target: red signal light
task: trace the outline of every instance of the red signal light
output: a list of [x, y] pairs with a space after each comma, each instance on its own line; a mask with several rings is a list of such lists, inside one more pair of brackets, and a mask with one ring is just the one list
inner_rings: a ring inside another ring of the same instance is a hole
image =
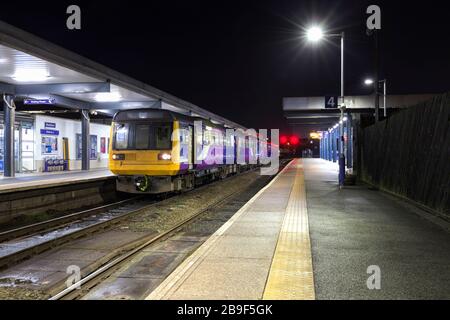
[[293, 135], [294, 136], [291, 136], [289, 140], [290, 144], [295, 146], [299, 144], [300, 142], [299, 138], [297, 136]]
[[285, 145], [283, 144], [287, 144], [288, 140], [288, 137], [286, 136], [281, 136], [280, 139], [280, 144]]

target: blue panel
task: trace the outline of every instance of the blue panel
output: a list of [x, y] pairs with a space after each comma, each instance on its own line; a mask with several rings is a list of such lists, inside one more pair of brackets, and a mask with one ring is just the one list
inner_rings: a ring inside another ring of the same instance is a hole
[[24, 99], [23, 103], [26, 105], [51, 105], [55, 104], [55, 99]]
[[45, 129], [41, 129], [40, 131], [41, 135], [59, 135], [59, 131], [57, 130]]

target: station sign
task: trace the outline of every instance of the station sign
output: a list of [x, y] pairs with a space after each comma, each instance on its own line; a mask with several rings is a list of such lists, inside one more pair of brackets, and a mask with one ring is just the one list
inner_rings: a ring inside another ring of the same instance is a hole
[[338, 107], [338, 97], [336, 96], [325, 96], [325, 109], [337, 109]]
[[40, 130], [41, 135], [54, 135], [58, 136], [59, 134], [59, 130], [43, 129]]
[[55, 99], [24, 99], [24, 104], [27, 105], [51, 105], [55, 104]]
[[54, 128], [52, 129], [56, 128], [56, 123], [46, 122], [45, 123], [45, 128]]

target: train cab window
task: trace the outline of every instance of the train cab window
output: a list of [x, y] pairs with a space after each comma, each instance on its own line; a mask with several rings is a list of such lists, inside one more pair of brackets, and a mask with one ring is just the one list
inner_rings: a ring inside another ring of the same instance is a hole
[[150, 140], [150, 125], [146, 124], [140, 124], [136, 125], [136, 149], [140, 150], [149, 148]]
[[129, 136], [129, 124], [116, 124], [115, 129], [114, 141], [115, 143], [115, 149], [121, 150], [122, 149], [126, 149], [128, 148]]
[[172, 123], [136, 123], [130, 122], [128, 123], [116, 123], [114, 127], [114, 135], [113, 148], [116, 150], [167, 150], [172, 148], [171, 138], [172, 128]]
[[169, 126], [160, 126], [156, 127], [156, 143], [155, 145], [156, 149], [171, 149], [171, 127]]

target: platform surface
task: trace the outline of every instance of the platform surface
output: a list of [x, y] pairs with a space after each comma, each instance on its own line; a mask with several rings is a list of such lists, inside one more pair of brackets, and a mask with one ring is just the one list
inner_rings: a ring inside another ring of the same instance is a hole
[[0, 194], [3, 193], [17, 191], [22, 191], [39, 188], [46, 188], [54, 186], [65, 185], [77, 182], [85, 182], [108, 178], [114, 176], [108, 169], [94, 169], [87, 171], [69, 171], [63, 172], [41, 173], [18, 174], [14, 177], [0, 177]]
[[[286, 168], [244, 206], [224, 225], [166, 278], [146, 299], [154, 299], [235, 299], [239, 300], [282, 299], [450, 299], [450, 235], [447, 223], [438, 224], [424, 211], [378, 191], [374, 191], [364, 185], [349, 187], [340, 190], [337, 186], [338, 169], [336, 165], [316, 158], [292, 161]], [[374, 286], [373, 270], [378, 269], [380, 287]]]

